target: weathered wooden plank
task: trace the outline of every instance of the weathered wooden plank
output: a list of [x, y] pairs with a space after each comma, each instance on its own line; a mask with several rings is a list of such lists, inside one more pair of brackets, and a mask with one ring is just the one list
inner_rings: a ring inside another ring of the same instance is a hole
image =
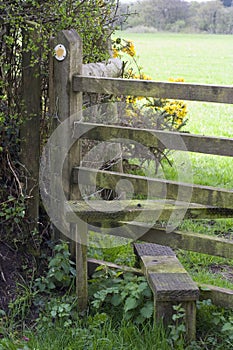
[[[115, 229], [116, 225], [113, 221], [112, 224], [113, 229], [107, 225], [109, 235], [124, 237], [136, 242], [138, 240], [150, 243], [154, 243], [168, 246], [175, 249], [182, 249], [195, 252], [232, 259], [233, 257], [233, 239], [228, 239], [192, 232], [183, 232], [176, 230], [167, 232], [166, 228], [154, 227], [150, 224], [139, 222], [130, 222], [120, 221], [116, 231]], [[98, 227], [98, 220], [95, 224], [95, 230], [100, 233], [102, 229]], [[99, 222], [100, 226], [105, 223]]]
[[130, 232], [134, 234], [134, 237], [137, 237], [141, 235], [140, 240], [142, 241], [164, 245], [166, 245], [172, 248], [177, 248], [196, 252], [210, 255], [224, 257], [229, 259], [233, 259], [233, 239], [227, 239], [208, 235], [191, 232], [183, 232], [176, 230], [172, 232], [166, 232], [166, 229], [154, 227], [150, 227], [150, 225], [137, 222], [138, 223], [127, 223], [127, 230], [128, 234], [130, 237]]
[[102, 188], [106, 188], [115, 189], [118, 181], [121, 180], [126, 180], [130, 181], [134, 189], [134, 193], [150, 196], [150, 198], [156, 198], [177, 199], [178, 191], [182, 194], [182, 199], [184, 202], [186, 197], [190, 198], [190, 202], [219, 207], [233, 209], [233, 191], [208, 186], [204, 186], [179, 182], [168, 180], [152, 178], [140, 176], [107, 171], [87, 168], [83, 167], [77, 167], [73, 169], [73, 184], [80, 184], [98, 186]]
[[[74, 200], [67, 203], [66, 218], [67, 222], [73, 223], [77, 222], [77, 217], [83, 220], [89, 223], [101, 222], [106, 224], [108, 222], [112, 223], [114, 221], [127, 221], [137, 220], [140, 214], [140, 221], [148, 222], [163, 221], [168, 221], [172, 213], [176, 213], [178, 216], [184, 209], [186, 210], [185, 217], [187, 219], [196, 218], [194, 219], [207, 218], [233, 217], [233, 209], [225, 209], [224, 211], [220, 212], [218, 208], [207, 207], [196, 204], [178, 203], [170, 201], [150, 200], [117, 200], [107, 201], [101, 200], [89, 201], [78, 201]], [[74, 213], [78, 216], [73, 215]]]
[[105, 62], [101, 62], [84, 64], [82, 66], [82, 76], [91, 77], [89, 76], [102, 77], [107, 77], [116, 78], [120, 77], [122, 73], [123, 61], [122, 61], [118, 58], [110, 58], [109, 60]]
[[232, 104], [233, 102], [233, 86], [224, 86], [196, 84], [187, 83], [167, 82], [148, 81], [128, 79], [106, 78], [100, 77], [96, 78], [73, 75], [73, 90], [77, 92], [83, 91], [88, 92], [95, 93], [112, 94], [118, 96], [124, 95], [143, 96], [160, 98], [179, 99], [185, 100], [204, 101], [221, 103]]
[[75, 258], [76, 262], [76, 291], [78, 299], [78, 307], [79, 311], [83, 312], [86, 310], [88, 302], [88, 284], [87, 280], [88, 276], [87, 257], [87, 224], [80, 221], [78, 225], [72, 223], [70, 226], [71, 235], [75, 238], [75, 250], [76, 254]]
[[137, 275], [143, 275], [143, 273], [141, 269], [136, 268], [124, 265], [118, 265], [114, 263], [96, 259], [92, 258], [88, 258], [87, 260], [88, 266], [88, 275], [91, 276], [95, 272], [96, 268], [100, 266], [108, 268], [117, 269], [121, 270], [123, 272], [128, 272], [133, 273]]
[[[58, 130], [61, 123], [63, 122], [62, 130], [65, 136], [57, 133], [57, 137], [52, 139], [54, 143], [50, 148], [50, 162], [53, 181], [51, 181], [51, 197], [53, 201], [51, 205], [54, 216], [52, 219], [53, 223], [57, 226], [60, 232], [56, 231], [61, 237], [65, 233], [71, 240], [71, 249], [72, 255], [76, 250], [76, 259], [77, 281], [76, 288], [78, 300], [78, 307], [80, 311], [84, 311], [87, 307], [87, 278], [86, 245], [82, 238], [82, 234], [80, 226], [72, 225], [71, 223], [69, 233], [67, 227], [64, 227], [64, 197], [68, 199], [79, 198], [80, 193], [78, 188], [72, 188], [72, 184], [70, 180], [73, 166], [80, 164], [80, 159], [81, 149], [79, 144], [72, 148], [72, 129], [74, 121], [79, 121], [82, 117], [82, 93], [74, 93], [71, 84], [72, 77], [75, 72], [77, 74], [82, 73], [82, 42], [76, 31], [71, 29], [59, 32], [52, 42], [54, 46], [60, 48], [64, 47], [66, 51], [66, 57], [63, 59], [59, 59], [58, 55], [53, 57], [52, 65], [51, 91], [50, 95], [52, 99], [53, 106], [50, 108], [53, 112], [53, 129]], [[62, 159], [64, 161], [63, 168], [61, 164]]]
[[168, 325], [172, 323], [173, 306], [180, 303], [185, 310], [185, 320], [187, 340], [191, 340], [195, 339], [196, 329], [196, 307], [195, 303], [199, 297], [199, 290], [196, 284], [191, 278], [177, 258], [172, 250], [168, 247], [155, 244], [147, 244], [134, 244], [135, 253], [139, 256], [143, 270], [147, 278], [154, 295], [155, 307], [155, 316], [158, 323], [162, 320], [165, 325]]
[[83, 134], [83, 136], [93, 140], [106, 141], [116, 139], [116, 140], [123, 139], [135, 141], [145, 146], [159, 148], [163, 149], [164, 147], [173, 150], [178, 150], [209, 154], [227, 156], [233, 156], [233, 138], [219, 137], [215, 137], [176, 132], [128, 127], [113, 125], [109, 125], [75, 122], [74, 127], [74, 133], [76, 137]]
[[232, 290], [225, 288], [221, 288], [216, 286], [203, 284], [198, 284], [200, 289], [200, 299], [203, 300], [210, 299], [214, 305], [216, 305], [220, 307], [228, 308], [228, 309], [232, 308], [233, 310], [233, 290]]
[[27, 214], [30, 221], [29, 231], [38, 230], [39, 210], [39, 204], [40, 200], [39, 195], [39, 175], [40, 153], [40, 128], [41, 106], [41, 85], [40, 66], [39, 62], [41, 53], [38, 46], [37, 56], [38, 61], [32, 63], [34, 52], [27, 50], [28, 43], [31, 41], [37, 45], [39, 35], [38, 33], [39, 25], [34, 22], [27, 22], [27, 29], [24, 29], [23, 34], [22, 74], [22, 86], [23, 104], [25, 115], [24, 121], [20, 127], [21, 148], [20, 157], [20, 162], [24, 165], [27, 172], [26, 177], [25, 188], [30, 198], [28, 201]]

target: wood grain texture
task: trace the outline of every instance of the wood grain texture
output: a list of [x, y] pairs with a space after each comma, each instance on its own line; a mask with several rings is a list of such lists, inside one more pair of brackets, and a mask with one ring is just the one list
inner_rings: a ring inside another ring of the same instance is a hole
[[170, 232], [166, 232], [166, 229], [157, 227], [152, 227], [148, 224], [142, 223], [128, 223], [128, 232], [133, 232], [136, 237], [145, 229], [145, 232], [140, 238], [141, 241], [159, 244], [162, 245], [166, 245], [172, 248], [176, 248], [216, 256], [224, 257], [232, 260], [233, 254], [233, 239], [229, 239], [213, 236], [192, 232], [182, 232], [177, 230]]
[[187, 83], [146, 81], [130, 79], [108, 78], [98, 77], [86, 77], [75, 75], [73, 77], [73, 90], [77, 92], [88, 92], [95, 93], [112, 94], [116, 96], [127, 95], [163, 98], [188, 100], [199, 101], [204, 101], [221, 103], [232, 104], [233, 102], [233, 86], [204, 85]]
[[134, 193], [145, 195], [151, 198], [173, 199], [177, 199], [178, 191], [182, 193], [183, 201], [191, 195], [190, 202], [199, 204], [219, 207], [233, 209], [233, 191], [209, 186], [204, 186], [179, 182], [168, 180], [152, 178], [134, 175], [125, 174], [116, 172], [85, 168], [86, 167], [77, 167], [73, 169], [73, 183], [76, 184], [92, 185], [105, 188], [115, 189], [118, 181], [121, 180], [126, 180], [130, 181], [134, 189]]
[[225, 156], [233, 156], [233, 138], [219, 137], [214, 137], [208, 136], [166, 131], [149, 129], [126, 127], [114, 125], [108, 125], [76, 122], [74, 125], [74, 133], [77, 138], [82, 133], [83, 137], [94, 140], [105, 141], [113, 140], [122, 142], [122, 140], [131, 140], [141, 144], [147, 147], [153, 147], [162, 149], [167, 148], [166, 149], [187, 151], [207, 154], [211, 154]]
[[24, 113], [24, 121], [20, 127], [21, 150], [20, 155], [20, 161], [24, 166], [26, 171], [25, 188], [30, 199], [28, 199], [27, 213], [26, 215], [30, 222], [29, 227], [29, 231], [38, 230], [40, 196], [39, 195], [39, 177], [40, 155], [40, 129], [41, 107], [41, 85], [40, 66], [39, 62], [41, 53], [39, 47], [37, 53], [38, 63], [34, 62], [33, 52], [27, 49], [30, 40], [33, 42], [38, 43], [38, 24], [33, 22], [27, 22], [28, 28], [23, 30], [23, 43], [22, 66], [22, 89]]
[[233, 290], [228, 289], [226, 288], [222, 288], [215, 286], [212, 285], [198, 284], [200, 289], [200, 299], [202, 300], [211, 299], [212, 303], [220, 307], [226, 308], [233, 309]]
[[172, 324], [172, 316], [174, 312], [173, 306], [181, 304], [185, 311], [186, 336], [188, 341], [194, 340], [196, 335], [196, 302], [199, 297], [199, 290], [195, 282], [194, 282], [176, 257], [173, 251], [168, 247], [155, 244], [140, 244], [136, 243], [134, 247], [136, 253], [139, 257], [141, 264], [154, 295], [155, 313], [155, 317], [158, 323], [162, 320], [165, 326]]

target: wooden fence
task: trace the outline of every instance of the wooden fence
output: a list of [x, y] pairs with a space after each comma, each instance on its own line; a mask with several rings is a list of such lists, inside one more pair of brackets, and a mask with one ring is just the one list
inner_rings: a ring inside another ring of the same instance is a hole
[[[130, 181], [136, 194], [147, 195], [148, 182], [152, 191], [152, 196], [158, 196], [166, 186], [166, 203], [163, 207], [162, 214], [167, 220], [173, 211], [179, 211], [187, 207], [185, 218], [208, 218], [233, 217], [233, 191], [209, 186], [203, 186], [126, 174], [118, 171], [109, 171], [82, 167], [80, 139], [75, 147], [71, 147], [63, 167], [63, 186], [68, 202], [63, 204], [68, 208], [64, 219], [70, 223], [70, 237], [76, 238], [77, 275], [77, 291], [80, 302], [80, 308], [84, 309], [87, 304], [87, 267], [86, 246], [88, 223], [102, 221], [110, 227], [112, 223], [129, 221], [128, 226], [137, 238], [137, 232], [143, 227], [145, 232], [140, 240], [212, 255], [219, 256], [229, 259], [233, 259], [233, 240], [191, 232], [182, 232], [175, 230], [168, 232], [162, 228], [147, 226], [146, 220], [153, 216], [157, 209], [156, 202], [152, 200], [152, 204], [142, 202], [138, 208], [133, 201], [127, 203], [127, 210], [109, 211], [105, 216], [101, 208], [94, 210], [82, 200], [79, 187], [80, 183], [88, 185], [92, 184], [105, 189], [114, 189], [118, 181], [122, 179]], [[233, 104], [233, 86], [200, 85], [185, 83], [169, 83], [152, 81], [128, 80], [109, 76], [105, 77], [106, 72], [101, 71], [102, 76], [94, 76], [97, 70], [91, 71], [82, 64], [82, 42], [74, 30], [60, 32], [53, 41], [52, 46], [60, 45], [66, 49], [66, 57], [62, 60], [52, 59], [50, 87], [50, 100], [53, 106], [51, 111], [54, 116], [55, 127], [72, 115], [77, 115], [67, 126], [65, 142], [70, 138], [77, 138], [81, 134], [86, 138], [93, 140], [128, 139], [137, 141], [147, 147], [157, 147], [163, 139], [167, 148], [180, 150], [180, 145], [173, 141], [179, 136], [188, 152], [193, 152], [231, 157], [233, 156], [233, 138], [215, 137], [120, 126], [89, 123], [82, 122], [83, 93], [105, 94], [117, 96], [128, 95], [210, 102]], [[201, 292], [219, 306], [233, 307], [233, 291], [211, 286]], [[175, 203], [178, 191], [186, 191], [191, 190], [191, 198], [190, 203], [181, 203], [181, 208]], [[59, 196], [61, 189], [60, 180], [53, 182], [51, 191], [56, 197], [57, 204], [64, 199]], [[145, 222], [135, 222], [134, 218], [140, 212], [144, 213]], [[59, 170], [59, 159], [52, 159], [54, 174]], [[77, 221], [73, 213], [84, 219], [87, 224], [76, 225]], [[113, 206], [112, 202], [108, 202], [107, 206]]]

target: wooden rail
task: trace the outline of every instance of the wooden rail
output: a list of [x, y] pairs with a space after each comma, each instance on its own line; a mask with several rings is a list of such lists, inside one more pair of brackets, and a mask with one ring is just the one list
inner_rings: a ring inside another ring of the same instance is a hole
[[136, 175], [133, 175], [103, 170], [93, 169], [82, 167], [73, 167], [73, 184], [78, 184], [80, 183], [88, 185], [96, 185], [103, 188], [114, 189], [116, 186], [118, 181], [123, 179], [128, 180], [132, 183], [135, 193], [145, 195], [147, 196], [149, 190], [149, 196], [157, 198], [164, 198], [165, 194], [167, 199], [176, 199], [179, 190], [183, 193], [183, 201], [185, 201], [185, 197], [191, 195], [191, 203], [198, 203], [204, 205], [233, 209], [233, 191], [214, 187], [183, 183], [176, 181], [154, 178]]
[[132, 140], [148, 147], [165, 148], [172, 150], [177, 150], [224, 156], [228, 156], [233, 157], [233, 138], [205, 136], [186, 133], [166, 131], [150, 129], [138, 128], [115, 125], [109, 125], [90, 123], [74, 122], [74, 137], [78, 138], [80, 134], [81, 136], [93, 140], [106, 141], [115, 139], [116, 143], [120, 139]]
[[206, 85], [186, 83], [166, 82], [148, 81], [129, 79], [110, 78], [98, 77], [85, 77], [77, 75], [74, 75], [72, 84], [74, 92], [89, 92], [94, 93], [115, 95], [116, 96], [127, 95], [162, 98], [177, 99], [196, 101], [204, 101], [229, 104], [233, 103], [233, 86]]

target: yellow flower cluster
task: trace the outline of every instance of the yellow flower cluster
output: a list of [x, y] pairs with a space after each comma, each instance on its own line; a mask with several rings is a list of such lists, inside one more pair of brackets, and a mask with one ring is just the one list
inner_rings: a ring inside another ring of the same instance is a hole
[[[134, 96], [128, 95], [125, 99], [126, 104], [128, 105], [126, 109], [126, 114], [132, 121], [132, 118], [139, 117], [140, 113], [138, 113], [139, 108], [151, 108], [155, 112], [161, 114], [164, 119], [164, 123], [161, 124], [161, 126], [170, 130], [179, 130], [186, 122], [185, 118], [187, 114], [187, 106], [183, 101], [162, 99], [145, 99], [150, 103], [142, 104], [137, 104], [137, 102], [145, 97], [138, 96]], [[121, 57], [121, 53], [125, 53], [132, 57], [133, 63], [137, 70], [137, 74], [132, 66], [124, 71], [124, 77], [128, 79], [151, 80], [151, 78], [142, 72], [142, 67], [139, 66], [136, 61], [135, 56], [136, 55], [135, 48], [132, 42], [130, 41], [119, 38], [113, 41], [113, 45], [112, 49], [113, 53], [113, 57]], [[169, 78], [169, 82], [184, 82], [184, 78]]]
[[126, 45], [122, 47], [121, 51], [125, 53], [126, 53], [132, 57], [134, 57], [136, 53], [135, 50], [134, 44], [130, 41], [126, 41]]
[[187, 108], [183, 101], [167, 101], [165, 106], [162, 108], [170, 115], [176, 115], [178, 117], [183, 119], [186, 116], [187, 112]]
[[163, 109], [169, 116], [173, 117], [172, 123], [175, 128], [179, 128], [184, 122], [184, 118], [186, 117], [187, 113], [187, 108], [186, 104], [182, 101], [176, 101], [178, 100], [172, 101], [167, 100], [165, 105], [164, 105]]
[[122, 41], [120, 38], [117, 38], [117, 39], [113, 41], [112, 52], [113, 50], [113, 57], [115, 58], [120, 56], [120, 52], [125, 53], [133, 57], [136, 55], [134, 44], [133, 45], [132, 41], [127, 40], [123, 40], [123, 44]]
[[115, 48], [112, 49], [113, 54], [113, 58], [117, 58], [119, 55], [119, 51]]
[[182, 78], [169, 78], [169, 81], [172, 82], [184, 82], [184, 79]]

